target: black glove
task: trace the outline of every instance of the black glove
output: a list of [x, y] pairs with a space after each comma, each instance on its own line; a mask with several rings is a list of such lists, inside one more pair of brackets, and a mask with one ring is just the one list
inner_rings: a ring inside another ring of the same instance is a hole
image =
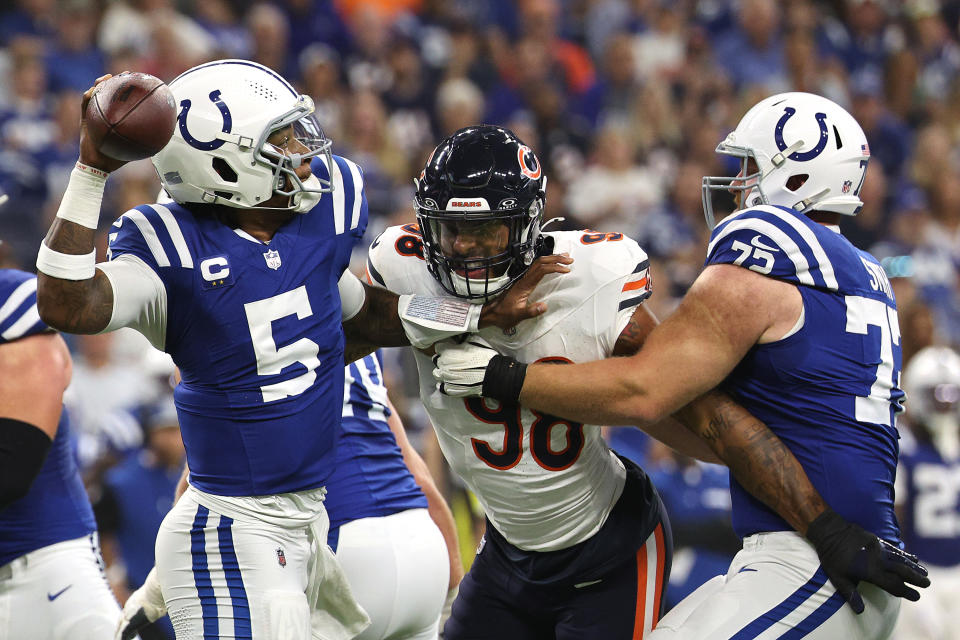
[[814, 545], [826, 574], [836, 589], [859, 615], [864, 609], [863, 599], [856, 589], [860, 581], [866, 581], [876, 585], [893, 595], [915, 601], [919, 599], [920, 594], [906, 583], [922, 587], [930, 586], [927, 569], [919, 564], [917, 557], [901, 550], [855, 524], [848, 522], [829, 507], [810, 524], [806, 536]]

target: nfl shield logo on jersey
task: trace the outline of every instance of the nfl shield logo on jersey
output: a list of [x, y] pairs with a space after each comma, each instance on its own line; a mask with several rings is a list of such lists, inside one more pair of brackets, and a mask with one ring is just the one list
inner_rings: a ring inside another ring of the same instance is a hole
[[285, 567], [287, 563], [286, 562], [285, 556], [284, 552], [282, 548], [276, 548], [276, 552], [278, 563], [281, 567]]
[[263, 254], [267, 265], [270, 269], [277, 270], [281, 265], [281, 259], [278, 251], [271, 249]]

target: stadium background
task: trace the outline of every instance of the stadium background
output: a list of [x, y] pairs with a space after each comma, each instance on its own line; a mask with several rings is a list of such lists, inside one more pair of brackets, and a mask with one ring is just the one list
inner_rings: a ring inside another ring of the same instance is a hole
[[[922, 346], [960, 342], [960, 0], [283, 0], [6, 0], [0, 9], [0, 189], [11, 198], [0, 208], [0, 266], [32, 269], [37, 247], [51, 222], [77, 154], [80, 94], [101, 74], [138, 69], [168, 80], [195, 64], [221, 57], [251, 58], [279, 71], [314, 99], [335, 153], [351, 158], [363, 167], [371, 215], [368, 242], [386, 226], [413, 221], [412, 180], [439, 139], [466, 124], [485, 122], [507, 125], [538, 152], [549, 178], [547, 216], [565, 218], [553, 227], [625, 232], [639, 241], [653, 259], [655, 294], [649, 303], [661, 317], [667, 315], [701, 268], [707, 235], [700, 204], [700, 176], [737, 173], [714, 149], [752, 103], [771, 93], [796, 89], [823, 94], [849, 109], [865, 129], [872, 153], [861, 214], [842, 225], [849, 238], [879, 257], [893, 279], [899, 303], [905, 362]], [[77, 363], [67, 403], [79, 429], [79, 454], [99, 517], [112, 583], [122, 601], [152, 564], [153, 531], [169, 504], [182, 453], [169, 400], [170, 363], [149, 353], [136, 334], [67, 337]], [[674, 563], [673, 599], [722, 567], [737, 544], [726, 523], [725, 473], [678, 458], [633, 429], [613, 431], [614, 445], [652, 470], [670, 508], [680, 549]], [[397, 349], [383, 354], [392, 397], [456, 510], [466, 562], [472, 555], [479, 520], [470, 497], [450, 478], [418, 401], [412, 359]], [[155, 199], [160, 185], [148, 160], [127, 165], [109, 180], [101, 217], [101, 231], [129, 207]], [[356, 268], [361, 269], [365, 247], [358, 246]]]

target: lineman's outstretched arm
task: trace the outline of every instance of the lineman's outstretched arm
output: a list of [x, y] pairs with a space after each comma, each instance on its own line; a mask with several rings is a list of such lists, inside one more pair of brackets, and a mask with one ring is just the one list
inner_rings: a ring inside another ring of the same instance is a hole
[[[637, 356], [566, 366], [562, 377], [552, 376], [546, 365], [530, 365], [524, 375], [524, 366], [499, 356], [474, 354], [472, 358], [486, 374], [482, 381], [482, 395], [505, 400], [519, 400], [523, 405], [584, 422], [619, 424], [646, 424], [678, 409], [721, 382], [754, 344], [780, 339], [797, 319], [797, 290], [792, 286], [732, 265], [711, 265], [703, 271], [675, 313], [653, 331]], [[858, 614], [864, 606], [855, 586], [861, 580], [872, 582], [894, 595], [916, 600], [920, 595], [906, 584], [929, 586], [926, 570], [913, 557], [888, 545], [860, 527], [845, 520], [826, 506], [796, 458], [766, 426], [758, 422], [745, 429], [742, 423], [725, 418], [707, 421], [700, 435], [724, 449], [714, 448], [741, 484], [812, 541], [828, 576]], [[467, 353], [462, 354], [460, 372], [450, 371], [453, 379], [469, 380], [473, 366]], [[443, 365], [439, 367], [440, 377], [447, 383]]]
[[509, 328], [526, 319], [536, 317], [546, 311], [546, 303], [530, 301], [530, 295], [542, 278], [549, 273], [567, 273], [572, 259], [564, 255], [540, 256], [525, 274], [505, 294], [480, 306], [458, 298], [411, 295], [399, 296], [387, 290], [363, 283], [349, 272], [344, 273], [339, 283], [339, 287], [343, 309], [343, 325], [347, 340], [345, 362], [349, 363], [381, 347], [412, 345], [419, 348], [428, 348], [436, 341], [489, 326]]

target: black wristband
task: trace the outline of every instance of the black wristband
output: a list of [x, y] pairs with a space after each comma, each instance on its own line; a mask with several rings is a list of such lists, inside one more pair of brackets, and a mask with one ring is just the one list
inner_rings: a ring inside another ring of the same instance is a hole
[[509, 357], [498, 354], [491, 359], [486, 368], [482, 386], [482, 396], [499, 400], [508, 403], [518, 403], [520, 393], [524, 382], [527, 365]]

